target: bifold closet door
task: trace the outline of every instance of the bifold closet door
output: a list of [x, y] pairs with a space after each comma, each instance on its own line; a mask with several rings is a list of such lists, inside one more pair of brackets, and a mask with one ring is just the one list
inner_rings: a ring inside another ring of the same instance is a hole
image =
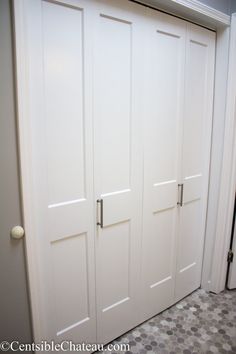
[[92, 101], [92, 46], [92, 33], [91, 29], [93, 25], [91, 1], [76, 0], [46, 1], [24, 1], [27, 23], [29, 91], [29, 131], [31, 146], [27, 146], [30, 156], [29, 166], [32, 166], [31, 182], [32, 186], [32, 196], [34, 203], [33, 215], [35, 228], [33, 232], [35, 257], [34, 261], [40, 275], [38, 287], [40, 291], [32, 298], [38, 301], [38, 324], [41, 330], [41, 340], [54, 340], [58, 342], [65, 340], [71, 340], [75, 343], [87, 342], [96, 343], [95, 295], [94, 232], [95, 228], [93, 184], [93, 148]]
[[142, 255], [142, 280], [144, 317], [149, 317], [161, 311], [200, 286], [201, 267], [202, 260], [207, 200], [211, 137], [214, 66], [214, 52], [215, 34], [211, 31], [175, 18], [150, 10], [147, 25], [149, 29], [146, 45], [147, 58], [146, 63], [146, 90], [144, 133], [144, 191], [143, 214]]
[[[38, 278], [33, 280], [31, 285], [34, 314], [39, 340], [71, 340], [75, 343], [106, 343], [169, 306], [199, 286], [206, 211], [211, 130], [214, 63], [214, 33], [168, 15], [150, 10], [126, 0], [22, 0], [26, 28], [24, 54], [27, 58], [28, 96], [23, 102], [28, 106], [27, 117], [20, 122], [24, 137], [19, 145], [27, 158], [27, 175], [25, 183], [32, 193], [23, 191], [25, 203], [32, 199], [29, 249], [34, 250], [28, 254], [29, 263], [34, 265]], [[179, 205], [180, 185], [183, 185], [183, 205]], [[24, 43], [17, 39], [20, 49]]]
[[186, 23], [175, 18], [155, 11], [149, 10], [147, 18], [146, 41], [146, 49], [145, 103], [145, 118], [143, 123], [144, 139], [144, 190], [143, 213], [142, 258], [142, 307], [145, 319], [163, 310], [172, 304], [174, 295], [176, 260], [176, 248], [178, 224], [177, 213], [178, 181], [180, 177], [179, 169], [181, 150], [181, 135], [184, 97], [184, 75]]
[[142, 148], [141, 141], [142, 131], [141, 127], [142, 93], [143, 86], [142, 81], [143, 54], [142, 47], [143, 42], [142, 17], [138, 17], [137, 5], [124, 1], [99, 1], [96, 23], [96, 31], [94, 55], [94, 94], [95, 152], [95, 187], [96, 197], [99, 201], [97, 205], [97, 218], [98, 222], [96, 240], [97, 331], [98, 335], [97, 342], [108, 342], [138, 324], [138, 313], [139, 305], [137, 301], [139, 292], [140, 254], [141, 219], [142, 207]]
[[211, 139], [213, 96], [214, 74], [215, 48], [215, 33], [208, 30], [192, 24], [187, 24], [186, 51], [185, 82], [185, 91], [183, 125], [182, 155], [181, 174], [182, 174], [181, 183], [183, 183], [183, 206], [179, 208], [180, 225], [178, 239], [178, 249], [175, 300], [176, 302], [200, 286], [205, 228], [206, 211], [207, 205]]

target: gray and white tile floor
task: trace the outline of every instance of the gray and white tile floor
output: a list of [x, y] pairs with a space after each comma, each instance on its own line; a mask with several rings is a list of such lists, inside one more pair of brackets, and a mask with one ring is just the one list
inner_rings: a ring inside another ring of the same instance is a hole
[[[112, 342], [112, 344], [119, 343], [129, 343], [131, 349], [125, 354], [144, 354], [148, 353], [173, 354], [198, 354], [225, 353], [236, 353], [236, 291], [226, 291], [217, 295], [205, 292], [204, 290], [199, 289], [175, 305], [130, 331]], [[125, 352], [112, 352], [118, 354]]]

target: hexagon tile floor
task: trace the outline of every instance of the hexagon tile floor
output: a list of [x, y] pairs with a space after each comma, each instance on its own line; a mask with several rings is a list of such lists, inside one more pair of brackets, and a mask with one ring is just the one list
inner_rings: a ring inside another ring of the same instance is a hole
[[[199, 289], [175, 305], [130, 331], [112, 342], [112, 344], [125, 343], [129, 343], [131, 349], [125, 354], [131, 354], [135, 353], [144, 354], [148, 353], [173, 354], [198, 354], [225, 353], [236, 353], [236, 291], [226, 291], [217, 295], [205, 292], [204, 290]], [[118, 354], [123, 352], [112, 352]]]

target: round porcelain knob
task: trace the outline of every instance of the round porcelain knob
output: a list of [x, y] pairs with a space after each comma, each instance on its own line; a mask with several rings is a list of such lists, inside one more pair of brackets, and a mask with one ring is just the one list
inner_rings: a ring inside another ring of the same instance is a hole
[[14, 226], [11, 230], [11, 232], [10, 233], [12, 238], [17, 239], [21, 239], [24, 235], [24, 229], [20, 226]]

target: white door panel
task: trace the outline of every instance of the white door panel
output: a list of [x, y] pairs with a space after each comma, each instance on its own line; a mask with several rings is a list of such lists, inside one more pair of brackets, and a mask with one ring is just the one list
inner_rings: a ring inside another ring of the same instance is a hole
[[[47, 158], [48, 180], [48, 205], [52, 207], [60, 207], [62, 203], [69, 202], [85, 198], [84, 162], [84, 140], [83, 131], [84, 127], [83, 96], [83, 38], [82, 34], [83, 28], [83, 13], [80, 9], [76, 10], [66, 6], [53, 4], [55, 3], [43, 1], [42, 4], [43, 56], [45, 97], [45, 116], [47, 132], [47, 150], [48, 154]], [[76, 42], [71, 33], [77, 33], [77, 39]]]
[[186, 205], [189, 201], [190, 202], [200, 199], [202, 195], [202, 189], [203, 177], [201, 174], [197, 174], [199, 175], [196, 175], [185, 177], [184, 182], [184, 192], [183, 196], [184, 198], [184, 202]]
[[[112, 193], [112, 192], [108, 194], [101, 194], [101, 198], [103, 199], [103, 225], [104, 227], [126, 221], [130, 220], [132, 216], [132, 201], [133, 197], [130, 189], [122, 191], [120, 191]], [[99, 215], [98, 218], [99, 220]]]
[[[96, 25], [94, 83], [95, 160], [95, 186], [97, 199], [103, 199], [103, 228], [98, 225], [96, 241], [97, 275], [97, 305], [98, 341], [107, 342], [131, 328], [138, 323], [137, 304], [139, 265], [139, 249], [140, 245], [142, 196], [141, 192], [142, 174], [141, 116], [142, 64], [142, 50], [139, 44], [143, 37], [141, 20], [138, 16], [137, 7], [126, 1], [100, 1], [98, 6], [99, 11]], [[101, 205], [98, 205], [98, 222], [100, 222]]]
[[75, 342], [96, 342], [95, 313], [94, 235], [95, 220], [94, 215], [92, 139], [92, 120], [91, 108], [92, 104], [91, 83], [91, 37], [90, 33], [92, 17], [88, 10], [90, 6], [87, 1], [46, 2], [48, 1], [26, 1], [28, 16], [29, 42], [29, 73], [31, 81], [30, 108], [34, 189], [36, 237], [38, 248], [38, 260], [41, 277], [41, 298], [43, 310], [43, 326], [44, 339], [53, 339], [58, 342], [71, 339]]
[[174, 291], [176, 235], [178, 225], [177, 218], [177, 205], [179, 172], [178, 167], [180, 159], [181, 123], [184, 82], [184, 67], [185, 37], [186, 23], [170, 16], [152, 11], [148, 11], [148, 28], [146, 32], [147, 40], [145, 49], [147, 53], [146, 68], [146, 83], [145, 92], [147, 92], [145, 108], [144, 131], [144, 193], [143, 216], [142, 259], [142, 278], [143, 298], [142, 305], [143, 317], [147, 318], [161, 311], [172, 304]]
[[186, 50], [185, 87], [185, 103], [183, 123], [183, 144], [182, 171], [183, 193], [183, 207], [179, 209], [180, 223], [178, 246], [178, 256], [175, 301], [183, 297], [200, 286], [202, 260], [205, 226], [208, 186], [208, 177], [210, 157], [211, 132], [212, 118], [213, 87], [214, 81], [214, 46], [215, 34], [210, 31], [188, 23], [187, 27]]
[[153, 194], [152, 203], [152, 212], [154, 213], [167, 210], [168, 209], [175, 208], [176, 206], [176, 199], [177, 195], [176, 180], [172, 180], [170, 181], [169, 181], [158, 183], [153, 184], [153, 189], [152, 196]]

